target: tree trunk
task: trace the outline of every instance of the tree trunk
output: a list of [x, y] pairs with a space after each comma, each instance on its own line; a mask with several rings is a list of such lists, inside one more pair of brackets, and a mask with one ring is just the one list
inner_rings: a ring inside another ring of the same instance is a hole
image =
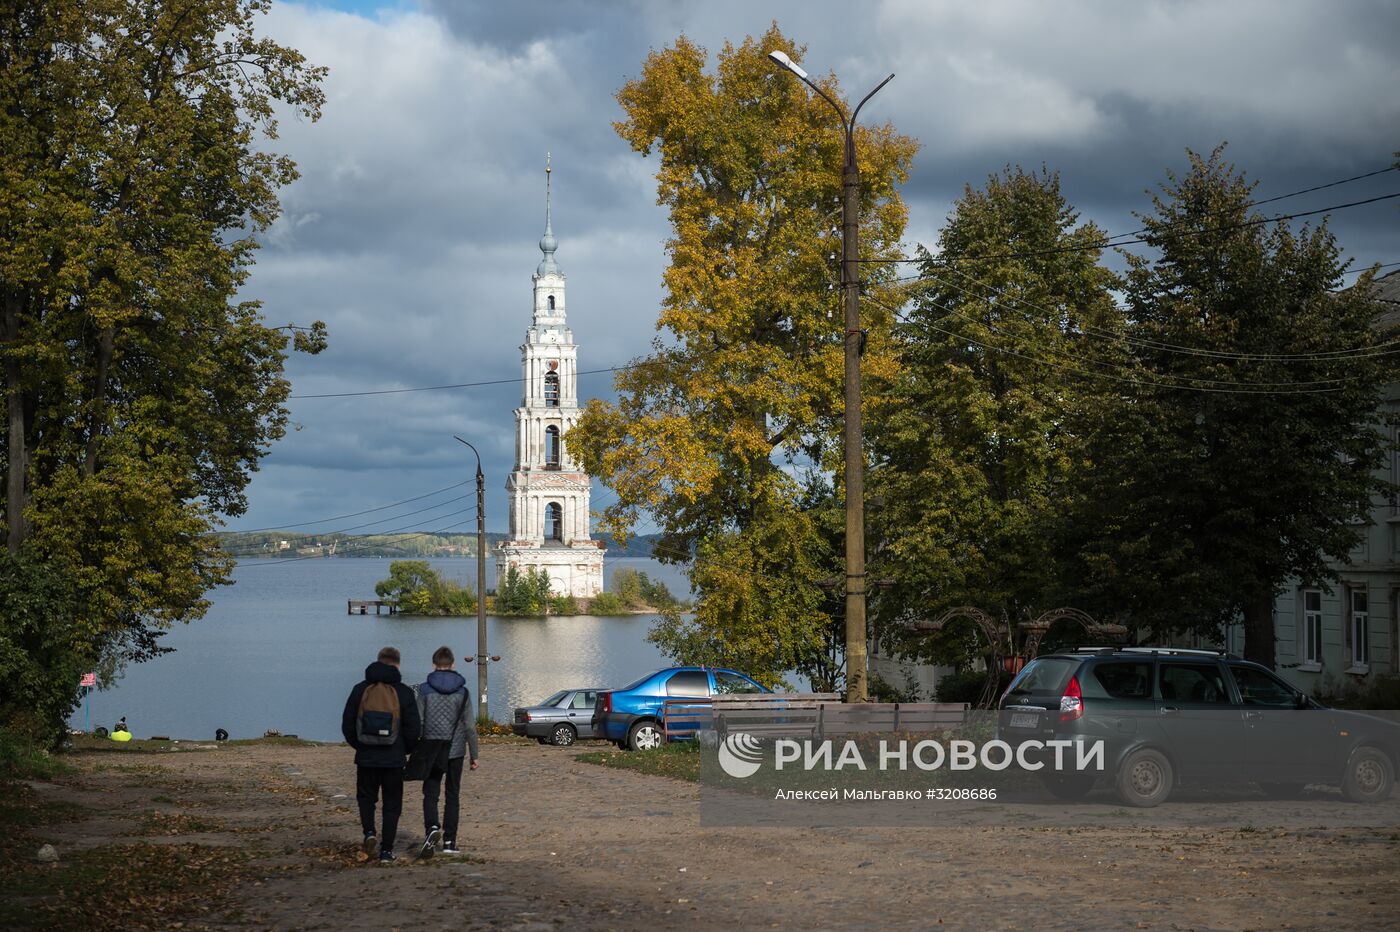
[[1274, 593], [1270, 591], [1246, 599], [1243, 612], [1245, 640], [1244, 649], [1245, 659], [1258, 663], [1270, 669], [1275, 669], [1275, 633], [1273, 607], [1274, 603]]
[[[26, 536], [24, 516], [27, 464], [26, 429], [24, 398], [20, 388], [20, 362], [12, 353], [5, 361], [5, 381], [7, 401], [7, 470], [6, 485], [7, 507], [7, 549], [12, 554], [19, 550]], [[4, 309], [4, 332], [6, 341], [12, 348], [19, 342], [20, 300], [16, 293], [5, 294]]]
[[105, 393], [108, 372], [114, 349], [115, 328], [108, 326], [102, 332], [99, 343], [92, 410], [89, 419], [89, 432], [85, 450], [83, 469], [85, 477], [91, 478], [96, 472], [97, 450], [104, 422], [106, 398]]

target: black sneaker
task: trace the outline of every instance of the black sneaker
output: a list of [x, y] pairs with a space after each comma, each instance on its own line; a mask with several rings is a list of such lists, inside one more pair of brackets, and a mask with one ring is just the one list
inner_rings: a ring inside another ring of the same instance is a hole
[[365, 834], [362, 844], [362, 849], [369, 859], [372, 859], [380, 853], [379, 842], [376, 835], [373, 833]]
[[392, 850], [382, 850], [379, 854], [379, 860], [381, 864], [387, 863], [391, 863], [397, 860], [396, 856]]
[[458, 855], [461, 853], [454, 840], [445, 840], [443, 844], [442, 851], [443, 855]]
[[437, 844], [441, 837], [442, 833], [440, 827], [434, 826], [429, 829], [425, 839], [420, 850], [419, 859], [428, 859], [432, 857], [435, 852]]

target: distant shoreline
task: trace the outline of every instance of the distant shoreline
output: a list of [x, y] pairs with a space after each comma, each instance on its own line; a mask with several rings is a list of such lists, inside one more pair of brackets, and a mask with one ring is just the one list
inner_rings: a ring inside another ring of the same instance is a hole
[[[368, 535], [333, 533], [316, 535], [273, 530], [252, 532], [225, 531], [216, 533], [215, 537], [223, 550], [238, 560], [354, 558], [359, 559], [408, 558], [476, 558], [476, 535], [429, 531], [407, 532], [385, 535]], [[661, 535], [649, 534], [629, 538], [626, 547], [620, 547], [608, 536], [600, 536], [608, 557], [654, 559], [653, 547]], [[487, 532], [488, 557], [508, 535]]]

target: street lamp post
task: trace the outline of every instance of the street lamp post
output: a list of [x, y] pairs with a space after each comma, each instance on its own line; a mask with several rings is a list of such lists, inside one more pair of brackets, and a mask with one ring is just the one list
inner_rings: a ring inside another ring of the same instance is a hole
[[485, 561], [486, 539], [484, 521], [484, 478], [479, 451], [470, 443], [454, 435], [454, 439], [469, 447], [476, 457], [477, 525], [477, 628], [478, 642], [476, 658], [477, 674], [478, 716], [488, 716], [487, 692], [489, 663], [485, 609], [486, 590], [485, 585]]
[[768, 56], [781, 67], [795, 75], [836, 111], [844, 131], [844, 157], [842, 179], [842, 227], [843, 253], [841, 279], [845, 322], [844, 413], [844, 450], [846, 497], [846, 635], [845, 639], [847, 702], [864, 702], [868, 696], [864, 521], [864, 494], [860, 359], [863, 339], [859, 310], [859, 176], [854, 137], [855, 124], [862, 107], [895, 76], [890, 74], [862, 99], [848, 119], [844, 109], [782, 51], [771, 51]]

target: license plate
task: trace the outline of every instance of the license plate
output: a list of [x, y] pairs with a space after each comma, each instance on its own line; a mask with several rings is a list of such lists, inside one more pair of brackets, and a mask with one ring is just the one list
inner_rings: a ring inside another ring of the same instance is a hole
[[1013, 713], [1010, 718], [1010, 726], [1014, 728], [1036, 728], [1039, 724], [1039, 714], [1033, 713]]

